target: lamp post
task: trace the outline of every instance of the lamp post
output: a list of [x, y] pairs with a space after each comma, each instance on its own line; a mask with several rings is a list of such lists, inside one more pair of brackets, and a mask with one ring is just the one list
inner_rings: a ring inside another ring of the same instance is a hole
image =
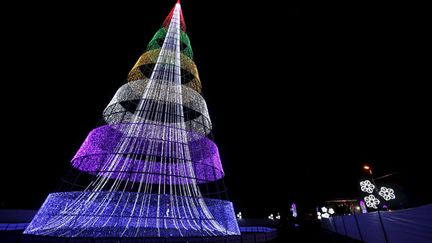
[[370, 166], [368, 165], [364, 165], [363, 168], [369, 172], [372, 182], [375, 187], [376, 188], [374, 188], [377, 193], [378, 193], [377, 185], [376, 184], [374, 179], [372, 170]]
[[[379, 193], [377, 187], [377, 186], [374, 179], [373, 174], [371, 167], [372, 166], [366, 165], [364, 165], [363, 168], [364, 169], [368, 171], [370, 175], [372, 182], [375, 188], [374, 188], [378, 197]], [[379, 206], [378, 205], [377, 211], [381, 227], [382, 227], [383, 233], [385, 240], [385, 242], [389, 243], [387, 235], [382, 219]]]
[[[377, 187], [373, 174], [371, 166], [367, 165], [364, 165], [363, 168], [364, 169], [369, 172], [372, 183], [374, 187], [374, 191], [376, 192], [378, 198], [379, 194], [378, 187]], [[379, 208], [378, 206], [378, 210], [379, 212]]]

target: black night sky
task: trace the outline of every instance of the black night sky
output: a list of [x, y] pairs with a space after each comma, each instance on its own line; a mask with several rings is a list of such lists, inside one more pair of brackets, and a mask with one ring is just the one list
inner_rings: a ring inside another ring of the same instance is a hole
[[[418, 21], [400, 12], [325, 10], [284, 6], [280, 3], [249, 3], [233, 5], [232, 1], [212, 1], [184, 0], [182, 7], [203, 87], [203, 91], [214, 126], [213, 134], [220, 150], [230, 197], [237, 209], [249, 215], [264, 216], [272, 210], [285, 212], [292, 201], [297, 202], [299, 210], [307, 211], [325, 200], [359, 197], [358, 181], [368, 175], [361, 168], [366, 161], [372, 166], [377, 176], [399, 171], [393, 182], [401, 185], [408, 206], [432, 201], [430, 193], [429, 165], [432, 157], [430, 151], [430, 89], [427, 84], [425, 52], [426, 35]], [[89, 132], [97, 125], [103, 110], [167, 15], [175, 1], [159, 0], [133, 3], [95, 5], [56, 3], [19, 6], [9, 10], [16, 16], [2, 21], [2, 126], [0, 208], [39, 208], [49, 192], [55, 190], [69, 166], [69, 162]]]

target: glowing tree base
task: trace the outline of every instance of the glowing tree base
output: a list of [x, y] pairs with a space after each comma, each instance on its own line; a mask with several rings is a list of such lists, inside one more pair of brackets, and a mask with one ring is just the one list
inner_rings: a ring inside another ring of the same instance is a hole
[[[236, 235], [240, 234], [234, 214], [232, 203], [225, 200], [202, 198], [213, 218], [206, 218], [204, 214], [201, 218], [191, 218], [185, 208], [170, 205], [173, 195], [109, 192], [102, 192], [93, 199], [100, 202], [107, 198], [111, 198], [111, 202], [100, 212], [101, 208], [99, 203], [90, 203], [90, 207], [82, 205], [81, 210], [72, 215], [65, 208], [74, 202], [77, 197], [83, 196], [82, 192], [64, 192], [62, 193], [51, 193], [31, 223], [23, 233], [27, 234], [71, 237], [79, 236], [84, 237], [172, 237]], [[49, 221], [55, 221], [58, 217], [70, 219], [60, 223], [51, 229], [45, 227]], [[139, 216], [140, 210], [133, 209], [142, 204], [145, 197], [148, 204]], [[177, 201], [197, 200], [193, 198], [177, 197]], [[178, 216], [174, 219], [171, 213], [174, 209]], [[220, 225], [220, 231], [214, 228], [214, 225]]]

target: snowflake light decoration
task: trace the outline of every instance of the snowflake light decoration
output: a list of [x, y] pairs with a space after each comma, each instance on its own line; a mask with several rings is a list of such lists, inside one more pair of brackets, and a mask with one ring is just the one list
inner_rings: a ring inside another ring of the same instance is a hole
[[364, 180], [366, 181], [362, 181], [360, 182], [361, 190], [361, 191], [369, 193], [372, 193], [375, 188], [375, 186], [368, 180]]
[[365, 197], [364, 196], [365, 203], [366, 201], [366, 206], [372, 208], [377, 209], [377, 205], [381, 204], [380, 203], [380, 200], [378, 199], [373, 195], [369, 195]]
[[380, 192], [379, 190], [379, 195], [385, 199], [387, 201], [394, 199], [395, 199], [395, 197], [394, 190], [390, 188], [385, 187], [381, 187]]
[[335, 213], [333, 209], [334, 208], [331, 208], [321, 207], [321, 211], [320, 212], [317, 207], [317, 214], [318, 219], [325, 218], [330, 218], [331, 215]]

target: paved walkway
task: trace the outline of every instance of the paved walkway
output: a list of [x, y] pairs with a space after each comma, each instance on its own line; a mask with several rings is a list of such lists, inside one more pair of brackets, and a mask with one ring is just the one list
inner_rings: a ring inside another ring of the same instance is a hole
[[300, 242], [314, 242], [337, 243], [359, 243], [360, 241], [355, 240], [332, 232], [322, 229], [318, 223], [314, 222], [305, 222], [297, 227], [281, 227], [279, 230], [279, 234], [277, 239], [270, 242], [287, 242], [291, 243]]
[[[313, 222], [304, 222], [298, 227], [293, 227], [290, 225], [284, 226], [280, 226], [278, 231], [278, 235], [277, 239], [269, 242], [285, 242], [283, 243], [310, 242], [341, 243], [356, 243], [361, 242], [321, 229], [320, 225], [315, 221]], [[0, 234], [0, 243], [15, 243], [19, 242], [21, 235], [21, 231], [2, 231]]]

